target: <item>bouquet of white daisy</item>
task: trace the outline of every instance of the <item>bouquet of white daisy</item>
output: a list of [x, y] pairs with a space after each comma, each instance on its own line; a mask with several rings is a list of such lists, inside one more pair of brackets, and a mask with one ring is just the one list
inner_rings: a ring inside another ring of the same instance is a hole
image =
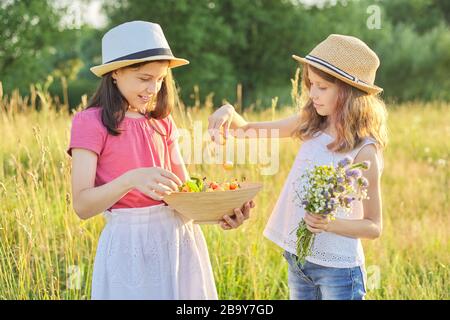
[[[328, 216], [334, 220], [337, 209], [341, 208], [347, 211], [351, 211], [351, 202], [357, 199], [360, 200], [368, 198], [367, 193], [368, 182], [366, 178], [362, 177], [362, 170], [368, 170], [370, 163], [367, 161], [353, 164], [351, 157], [347, 157], [339, 162], [337, 166], [329, 165], [315, 166], [308, 170], [294, 183], [295, 197], [296, 204], [308, 212], [315, 215]], [[305, 261], [307, 256], [311, 254], [311, 249], [314, 239], [314, 234], [307, 229], [305, 221], [302, 219], [295, 230], [297, 237], [297, 254], [298, 260], [302, 265]]]

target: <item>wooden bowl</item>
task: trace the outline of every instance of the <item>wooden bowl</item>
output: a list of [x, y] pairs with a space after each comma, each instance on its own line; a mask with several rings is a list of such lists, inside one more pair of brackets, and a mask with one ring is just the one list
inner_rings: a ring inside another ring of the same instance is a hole
[[167, 203], [170, 207], [185, 217], [194, 221], [194, 223], [209, 224], [214, 224], [219, 222], [224, 215], [234, 215], [234, 208], [241, 208], [246, 202], [253, 199], [262, 187], [261, 183], [244, 182], [240, 184], [241, 188], [234, 190], [206, 192], [175, 192], [164, 197], [163, 201]]

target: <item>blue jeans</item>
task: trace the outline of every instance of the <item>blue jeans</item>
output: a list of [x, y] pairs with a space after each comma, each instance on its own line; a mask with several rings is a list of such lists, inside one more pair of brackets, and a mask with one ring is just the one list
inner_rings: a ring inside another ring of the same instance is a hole
[[343, 268], [337, 268], [321, 266], [307, 261], [302, 265], [296, 262], [297, 256], [286, 251], [283, 254], [288, 263], [288, 284], [290, 292], [290, 300], [363, 300], [366, 293], [364, 282], [363, 267]]

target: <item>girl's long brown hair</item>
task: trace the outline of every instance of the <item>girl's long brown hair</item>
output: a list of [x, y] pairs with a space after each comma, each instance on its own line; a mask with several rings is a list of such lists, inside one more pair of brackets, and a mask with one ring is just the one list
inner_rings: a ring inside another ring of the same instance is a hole
[[[123, 97], [118, 88], [113, 82], [112, 71], [103, 76], [97, 90], [89, 101], [86, 109], [97, 107], [102, 107], [102, 122], [110, 134], [116, 136], [122, 132], [118, 129], [120, 123], [124, 119], [128, 106], [127, 100]], [[170, 68], [162, 83], [161, 88], [157, 95], [154, 110], [145, 114], [148, 119], [162, 119], [168, 116], [174, 108], [176, 91]], [[123, 68], [138, 68], [141, 66], [151, 62], [145, 61], [128, 66]]]
[[307, 140], [313, 137], [317, 133], [325, 129], [328, 125], [326, 116], [322, 116], [317, 113], [315, 109], [312, 101], [309, 97], [310, 84], [308, 76], [308, 72], [313, 72], [326, 81], [334, 83], [338, 86], [338, 96], [336, 110], [335, 128], [337, 134], [336, 139], [327, 146], [329, 150], [336, 152], [348, 152], [352, 150], [360, 144], [364, 138], [372, 138], [377, 142], [377, 146], [382, 149], [387, 145], [387, 111], [384, 103], [379, 96], [366, 93], [310, 65], [304, 65], [303, 70], [301, 84], [301, 94], [300, 101], [304, 102], [300, 110], [300, 123], [294, 135], [298, 137], [302, 140]]

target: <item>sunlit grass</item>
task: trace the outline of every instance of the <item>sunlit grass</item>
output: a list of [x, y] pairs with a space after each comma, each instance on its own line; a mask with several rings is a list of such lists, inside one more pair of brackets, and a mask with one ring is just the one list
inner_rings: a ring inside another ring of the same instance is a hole
[[[33, 96], [26, 98], [16, 95], [0, 98], [0, 123], [2, 130], [0, 145], [0, 299], [89, 299], [93, 261], [98, 238], [104, 224], [101, 215], [86, 221], [79, 220], [71, 207], [70, 184], [70, 159], [65, 152], [68, 144], [71, 119], [65, 108], [43, 91], [35, 91]], [[367, 299], [449, 299], [450, 236], [448, 231], [449, 217], [450, 105], [438, 103], [412, 103], [389, 107], [390, 143], [385, 153], [385, 168], [382, 181], [384, 229], [381, 239], [364, 242], [369, 278], [373, 287], [368, 293]], [[244, 176], [250, 181], [262, 181], [265, 186], [256, 199], [257, 207], [253, 210], [251, 219], [237, 230], [225, 231], [216, 226], [202, 226], [207, 240], [219, 295], [222, 299], [288, 299], [287, 266], [281, 255], [281, 249], [262, 236], [263, 230], [300, 145], [298, 141], [287, 139], [280, 142], [280, 167], [276, 176], [262, 176], [257, 165], [238, 165], [230, 172], [223, 171], [220, 165], [190, 165], [188, 170], [215, 179]], [[212, 103], [206, 101], [194, 108], [179, 108], [174, 114], [179, 127], [191, 128], [192, 120], [201, 120], [205, 130]], [[281, 118], [295, 112], [290, 108], [279, 109], [274, 107], [262, 112], [248, 111], [244, 116], [251, 120]], [[33, 108], [37, 96], [44, 102], [39, 113]]]

